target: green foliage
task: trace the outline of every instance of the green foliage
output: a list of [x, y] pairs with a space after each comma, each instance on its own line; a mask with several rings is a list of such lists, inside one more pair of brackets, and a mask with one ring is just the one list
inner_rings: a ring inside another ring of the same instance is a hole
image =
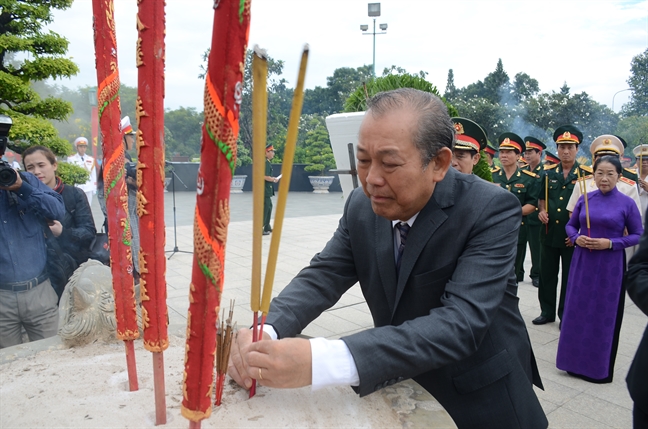
[[648, 116], [648, 48], [642, 53], [632, 58], [631, 65], [631, 75], [627, 82], [632, 90], [630, 102], [625, 105], [622, 112], [624, 116]]
[[492, 176], [489, 165], [486, 160], [486, 155], [484, 151], [480, 151], [480, 159], [477, 164], [473, 168], [473, 174], [474, 174], [483, 179], [490, 182], [493, 182]]
[[454, 74], [453, 69], [449, 69], [444, 97], [449, 100], [455, 97], [457, 92], [457, 89], [454, 82]]
[[417, 89], [434, 94], [441, 98], [448, 108], [448, 113], [452, 116], [457, 116], [457, 112], [455, 108], [444, 99], [439, 93], [436, 87], [419, 75], [409, 74], [400, 69], [401, 74], [390, 74], [370, 80], [366, 84], [366, 88], [362, 86], [358, 87], [348, 98], [345, 103], [344, 112], [357, 112], [366, 110], [367, 103], [367, 99], [378, 93], [399, 88], [412, 88]]
[[307, 132], [305, 138], [304, 145], [300, 150], [299, 158], [299, 162], [309, 163], [305, 168], [305, 172], [324, 174], [325, 170], [334, 169], [336, 165], [326, 127], [321, 122], [314, 128]]
[[57, 174], [65, 184], [70, 185], [82, 184], [87, 182], [89, 176], [89, 172], [83, 167], [65, 162], [58, 162], [57, 165]]
[[167, 110], [165, 113], [165, 153], [167, 158], [178, 155], [181, 156], [187, 156], [191, 158], [200, 156], [203, 117], [203, 113], [191, 107], [187, 108], [181, 107], [174, 110]]
[[246, 166], [247, 165], [251, 165], [253, 161], [251, 157], [250, 158], [250, 153], [249, 149], [238, 140], [237, 143], [237, 156], [236, 167]]
[[[9, 135], [10, 147], [20, 153], [26, 147], [33, 144], [40, 144], [50, 147], [57, 155], [69, 155], [71, 147], [67, 141], [60, 137], [49, 120], [65, 120], [73, 110], [71, 104], [62, 100], [50, 97], [43, 99], [31, 85], [32, 82], [74, 76], [78, 71], [78, 67], [69, 59], [64, 57], [68, 47], [68, 41], [56, 33], [44, 31], [44, 26], [52, 21], [54, 9], [68, 9], [71, 5], [73, 0], [3, 0], [0, 7], [0, 114], [5, 114], [11, 117], [14, 123]], [[27, 57], [19, 61], [13, 60], [18, 57]]]
[[305, 114], [314, 114], [325, 116], [343, 111], [345, 101], [354, 90], [359, 87], [365, 82], [372, 78], [372, 65], [364, 65], [355, 69], [347, 67], [339, 68], [334, 71], [332, 76], [327, 77], [327, 86], [324, 88], [318, 86], [313, 89], [309, 89], [305, 90], [303, 112]]
[[648, 116], [630, 116], [620, 120], [614, 134], [622, 137], [627, 142], [628, 146], [625, 151], [625, 155], [633, 156], [632, 150], [637, 146], [643, 144], [648, 144]]

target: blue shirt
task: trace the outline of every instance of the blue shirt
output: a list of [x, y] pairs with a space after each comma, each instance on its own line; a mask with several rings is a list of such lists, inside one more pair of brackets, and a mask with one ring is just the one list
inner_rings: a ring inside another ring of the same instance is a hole
[[19, 189], [12, 192], [0, 189], [0, 282], [4, 283], [24, 281], [37, 277], [44, 271], [46, 262], [46, 245], [43, 231], [44, 225], [42, 218], [61, 221], [65, 214], [64, 204], [61, 196], [30, 173], [21, 173], [23, 183]]

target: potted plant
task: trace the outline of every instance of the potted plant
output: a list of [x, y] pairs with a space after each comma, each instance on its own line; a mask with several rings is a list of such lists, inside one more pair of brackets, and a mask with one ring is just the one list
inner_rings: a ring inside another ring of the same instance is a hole
[[[355, 150], [360, 125], [365, 113], [367, 99], [380, 92], [404, 87], [413, 88], [432, 93], [440, 97], [447, 104], [449, 116], [458, 116], [457, 110], [442, 97], [434, 85], [425, 79], [425, 73], [421, 72], [417, 75], [407, 73], [403, 70], [397, 70], [386, 70], [385, 75], [370, 80], [358, 88], [347, 98], [344, 108], [345, 112], [331, 115], [326, 118], [326, 123], [329, 133], [333, 152], [338, 169], [347, 170], [351, 169], [348, 144], [352, 143]], [[348, 175], [340, 175], [340, 184], [342, 188], [344, 198], [346, 198], [353, 189], [352, 177]], [[397, 75], [392, 73], [397, 71]]]
[[[236, 166], [237, 168], [243, 166], [252, 164], [252, 159], [250, 156], [250, 152], [248, 148], [239, 139], [237, 142], [237, 155]], [[248, 175], [233, 175], [232, 177], [230, 193], [242, 193], [243, 189], [247, 176]]]
[[336, 168], [335, 158], [333, 154], [327, 131], [323, 124], [320, 123], [313, 129], [307, 132], [303, 149], [305, 161], [308, 165], [303, 169], [307, 172], [312, 173], [316, 173], [319, 175], [308, 176], [315, 193], [327, 193], [330, 186], [333, 182], [334, 176], [326, 176], [324, 175], [328, 170]]

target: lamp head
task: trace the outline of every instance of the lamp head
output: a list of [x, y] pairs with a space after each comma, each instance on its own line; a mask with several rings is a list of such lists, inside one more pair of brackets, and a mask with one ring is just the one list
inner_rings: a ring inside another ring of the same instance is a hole
[[368, 6], [368, 16], [371, 17], [375, 17], [380, 16], [381, 12], [380, 7], [380, 3], [369, 3]]
[[379, 25], [381, 30], [383, 31], [387, 30], [388, 26], [387, 22]]
[[361, 32], [362, 31], [367, 31], [368, 29], [368, 25], [360, 25]]

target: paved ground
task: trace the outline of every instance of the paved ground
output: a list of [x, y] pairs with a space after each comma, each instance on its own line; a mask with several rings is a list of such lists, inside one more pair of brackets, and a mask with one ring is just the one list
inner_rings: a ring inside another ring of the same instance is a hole
[[[530, 322], [539, 314], [536, 290], [527, 279], [519, 286], [520, 310], [526, 322], [545, 387], [545, 391], [536, 390], [552, 428], [632, 428], [632, 403], [625, 386], [625, 377], [647, 322], [646, 316], [627, 298], [625, 311], [613, 383], [604, 385], [592, 384], [570, 376], [554, 367], [559, 332], [557, 322], [537, 327]], [[283, 287], [329, 239], [335, 229], [344, 205], [341, 193], [322, 194], [302, 193], [290, 193], [279, 254], [273, 294], [280, 292]], [[251, 193], [231, 195], [231, 221], [228, 234], [224, 295], [224, 304], [230, 299], [236, 299], [235, 319], [241, 327], [250, 324], [249, 296], [251, 271]], [[307, 335], [334, 338], [371, 327], [372, 321], [359, 287], [355, 286], [346, 293], [336, 305], [316, 320], [303, 332]], [[188, 304], [188, 289], [191, 276], [192, 254], [178, 253], [172, 256], [167, 265], [168, 302], [171, 325], [186, 324]], [[192, 228], [195, 203], [195, 193], [177, 192], [176, 196], [177, 246], [182, 251], [191, 251], [193, 244]], [[173, 208], [173, 195], [168, 193], [165, 202], [167, 230], [167, 250], [174, 249]], [[265, 260], [271, 239], [266, 236], [263, 240]], [[96, 220], [100, 219], [96, 198], [93, 208]], [[530, 270], [530, 256], [527, 251], [527, 274]]]

